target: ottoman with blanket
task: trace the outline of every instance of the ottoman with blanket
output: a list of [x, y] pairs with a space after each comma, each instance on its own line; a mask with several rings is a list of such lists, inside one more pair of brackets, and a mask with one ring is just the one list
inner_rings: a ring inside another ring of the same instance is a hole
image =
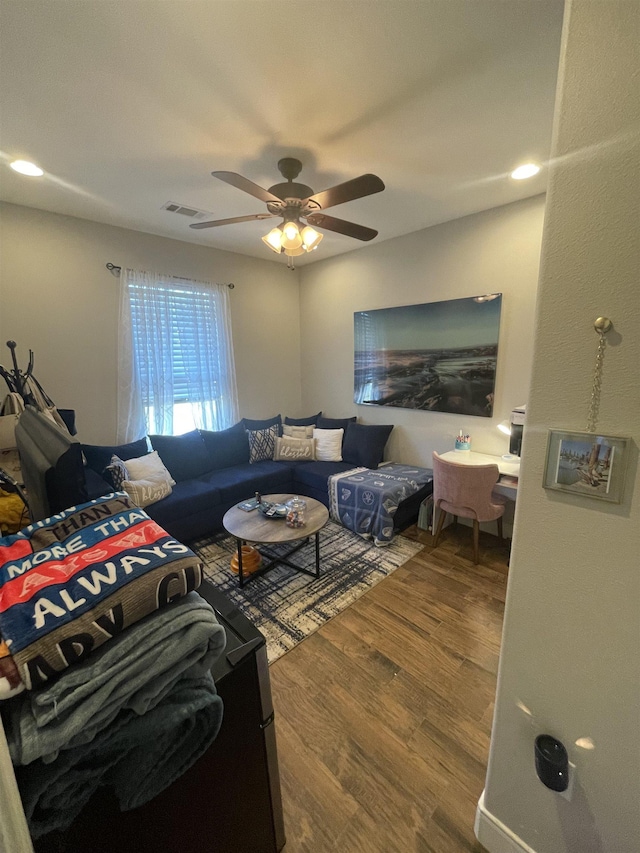
[[333, 519], [354, 532], [366, 538], [371, 538], [376, 545], [390, 544], [394, 534], [394, 519], [400, 505], [409, 497], [423, 494], [425, 488], [432, 485], [433, 474], [431, 469], [388, 462], [376, 470], [360, 467], [332, 475], [329, 479], [330, 512]]

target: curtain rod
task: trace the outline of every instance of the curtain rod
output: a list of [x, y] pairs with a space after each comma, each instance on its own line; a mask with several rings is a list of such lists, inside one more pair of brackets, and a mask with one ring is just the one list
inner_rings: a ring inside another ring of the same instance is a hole
[[[108, 262], [106, 265], [106, 267], [114, 276], [119, 277], [122, 269], [121, 266]], [[228, 289], [234, 289], [235, 287], [234, 283], [228, 283]], [[180, 277], [170, 276], [172, 278], [176, 278], [180, 279]], [[187, 278], [183, 280], [188, 280]]]

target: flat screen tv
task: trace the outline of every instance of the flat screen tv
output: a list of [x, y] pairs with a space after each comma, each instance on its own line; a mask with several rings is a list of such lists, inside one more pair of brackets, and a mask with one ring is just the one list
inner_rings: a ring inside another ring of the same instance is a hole
[[16, 442], [20, 456], [21, 469], [28, 499], [31, 521], [37, 521], [88, 500], [80, 442], [67, 431], [62, 428], [33, 406], [27, 406], [22, 414], [16, 427]]

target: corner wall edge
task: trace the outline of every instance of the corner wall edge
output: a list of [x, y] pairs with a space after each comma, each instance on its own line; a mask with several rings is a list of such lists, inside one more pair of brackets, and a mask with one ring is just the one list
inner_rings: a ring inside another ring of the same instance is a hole
[[474, 829], [477, 840], [491, 853], [537, 853], [534, 849], [529, 846], [512, 831], [490, 812], [486, 809], [484, 801], [485, 792], [483, 791], [477, 805]]

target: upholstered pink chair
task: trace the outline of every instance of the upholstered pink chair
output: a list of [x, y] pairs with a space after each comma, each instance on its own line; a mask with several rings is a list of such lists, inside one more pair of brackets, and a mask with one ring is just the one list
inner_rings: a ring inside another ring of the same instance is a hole
[[473, 519], [474, 564], [479, 564], [479, 522], [497, 521], [499, 536], [502, 540], [502, 518], [505, 508], [506, 498], [492, 492], [499, 476], [498, 466], [494, 464], [474, 466], [455, 463], [442, 459], [434, 450], [433, 454], [434, 500], [434, 510], [439, 510], [439, 514], [434, 545], [438, 544], [446, 514], [450, 512], [455, 518], [459, 516]]

